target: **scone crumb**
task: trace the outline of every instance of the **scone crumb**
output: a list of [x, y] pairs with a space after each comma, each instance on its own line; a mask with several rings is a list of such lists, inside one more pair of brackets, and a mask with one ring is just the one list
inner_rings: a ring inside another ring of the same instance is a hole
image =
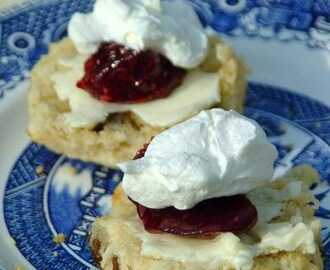
[[60, 233], [58, 234], [53, 237], [53, 242], [57, 244], [60, 244], [64, 243], [65, 239], [66, 239], [66, 235], [64, 233]]
[[112, 180], [116, 181], [117, 182], [121, 181], [122, 177], [118, 174], [116, 174], [114, 175]]
[[7, 240], [8, 243], [12, 245], [16, 245], [16, 242], [12, 237], [8, 237]]
[[78, 173], [76, 168], [72, 166], [69, 166], [65, 167], [65, 172], [69, 175], [77, 175]]
[[52, 253], [54, 257], [58, 257], [58, 252], [57, 251], [53, 251]]
[[24, 270], [24, 269], [21, 265], [17, 264], [14, 264], [14, 269], [17, 270]]
[[310, 186], [311, 185], [315, 183], [319, 183], [320, 181], [320, 176], [316, 169], [311, 166], [312, 165], [306, 164], [302, 164], [292, 168], [292, 169], [290, 173], [292, 175], [303, 181], [305, 183]]
[[281, 121], [280, 126], [280, 131], [282, 131], [284, 133], [288, 132], [287, 131], [287, 126], [283, 123]]
[[316, 126], [314, 127], [319, 129], [322, 128], [322, 123], [320, 121], [316, 121], [318, 122], [315, 122], [314, 126]]
[[35, 173], [36, 171], [37, 175], [40, 175], [44, 173], [44, 166], [40, 165], [35, 168]]

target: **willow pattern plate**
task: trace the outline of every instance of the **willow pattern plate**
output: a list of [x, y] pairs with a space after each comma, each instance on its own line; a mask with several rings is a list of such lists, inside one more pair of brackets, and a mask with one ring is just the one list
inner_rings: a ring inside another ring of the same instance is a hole
[[[111, 211], [111, 194], [123, 175], [119, 171], [57, 155], [41, 145], [30, 142], [25, 132], [27, 124], [26, 102], [30, 70], [41, 55], [47, 53], [48, 43], [57, 41], [66, 35], [67, 22], [74, 11], [90, 11], [93, 1], [64, 0], [58, 1], [30, 1], [0, 12], [0, 197], [0, 244], [0, 268], [8, 270], [20, 265], [25, 269], [95, 269], [86, 240], [87, 233], [95, 217]], [[276, 173], [281, 174], [297, 164], [310, 163], [319, 171], [323, 182], [312, 190], [322, 204], [316, 215], [323, 220], [322, 237], [326, 259], [326, 269], [330, 269], [329, 259], [330, 247], [330, 193], [328, 185], [330, 181], [330, 97], [329, 89], [330, 81], [329, 71], [330, 65], [330, 1], [258, 0], [214, 0], [204, 1], [190, 0], [204, 24], [210, 26], [233, 45], [237, 51], [245, 56], [253, 71], [250, 77], [245, 114], [259, 122], [278, 149], [280, 156], [276, 163]], [[67, 235], [64, 242], [56, 245], [52, 240], [59, 232]]]

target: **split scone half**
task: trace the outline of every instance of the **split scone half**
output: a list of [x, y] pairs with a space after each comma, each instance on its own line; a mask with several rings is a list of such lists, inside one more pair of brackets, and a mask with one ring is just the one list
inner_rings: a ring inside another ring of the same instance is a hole
[[257, 208], [258, 212], [258, 223], [247, 233], [237, 235], [230, 233], [221, 233], [214, 239], [185, 238], [166, 234], [152, 234], [145, 231], [136, 213], [136, 207], [127, 197], [120, 185], [116, 190], [113, 197], [113, 209], [111, 214], [104, 217], [97, 218], [90, 231], [90, 247], [95, 260], [99, 267], [104, 270], [189, 270], [194, 269], [203, 270], [238, 269], [271, 270], [312, 270], [323, 269], [323, 263], [320, 246], [320, 222], [313, 217], [315, 206], [317, 202], [313, 195], [309, 193], [308, 186], [317, 180], [318, 176], [314, 169], [308, 166], [300, 166], [295, 168], [286, 176], [268, 185], [251, 192], [247, 195]]
[[[72, 57], [78, 54], [70, 38], [65, 39], [50, 46], [50, 51], [36, 65], [32, 71], [28, 102], [29, 120], [28, 133], [32, 140], [38, 143], [43, 144], [55, 152], [62, 153], [70, 157], [98, 163], [107, 166], [115, 166], [119, 162], [130, 160], [138, 148], [145, 142], [168, 127], [158, 126], [152, 126], [144, 121], [135, 114], [130, 112], [113, 113], [108, 116], [107, 120], [91, 128], [79, 128], [68, 125], [66, 118], [66, 113], [70, 112], [70, 107], [67, 101], [60, 99], [54, 89], [54, 83], [49, 77], [64, 68], [59, 64], [58, 59]], [[219, 104], [213, 104], [213, 107], [220, 107], [226, 109], [233, 109], [242, 113], [246, 87], [245, 75], [247, 70], [242, 60], [236, 56], [230, 46], [222, 42], [218, 37], [212, 36], [210, 38], [208, 55], [200, 66], [201, 70], [208, 72], [218, 72], [219, 78], [219, 88], [221, 100]]]

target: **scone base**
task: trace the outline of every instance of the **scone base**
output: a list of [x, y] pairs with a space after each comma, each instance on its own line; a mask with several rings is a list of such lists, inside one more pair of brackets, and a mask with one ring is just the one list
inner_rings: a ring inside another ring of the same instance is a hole
[[[49, 77], [59, 69], [57, 62], [59, 58], [70, 57], [77, 54], [74, 46], [68, 37], [57, 43], [51, 45], [49, 53], [45, 56], [37, 63], [32, 72], [28, 106], [29, 112], [29, 118], [28, 133], [32, 140], [38, 143], [43, 144], [55, 152], [61, 153], [69, 157], [77, 158], [111, 167], [115, 167], [117, 163], [131, 159], [139, 148], [153, 137], [165, 129], [164, 127], [153, 127], [147, 124], [134, 114], [130, 113], [119, 113], [110, 115], [105, 123], [100, 124], [95, 129], [79, 128], [71, 128], [66, 121], [65, 114], [70, 110], [67, 102], [59, 100]], [[242, 60], [236, 57], [230, 49], [224, 58], [219, 71], [221, 90], [221, 104], [218, 104], [214, 107], [221, 107], [225, 109], [232, 109], [242, 112], [245, 98], [246, 83], [245, 78], [246, 69]]]
[[[104, 270], [188, 270], [192, 269], [205, 270], [209, 270], [209, 265], [201, 263], [201, 264], [189, 262], [184, 263], [168, 259], [156, 259], [140, 255], [141, 253], [141, 241], [127, 225], [124, 221], [136, 216], [136, 209], [134, 204], [129, 200], [120, 186], [115, 191], [113, 198], [113, 212], [109, 215], [96, 219], [90, 232], [90, 236], [89, 241], [93, 257], [98, 266]], [[314, 254], [304, 254], [300, 252], [280, 252], [270, 255], [261, 256], [254, 258], [253, 270], [319, 270], [323, 269], [323, 259], [319, 248]], [[227, 270], [232, 269], [227, 265], [217, 270]]]

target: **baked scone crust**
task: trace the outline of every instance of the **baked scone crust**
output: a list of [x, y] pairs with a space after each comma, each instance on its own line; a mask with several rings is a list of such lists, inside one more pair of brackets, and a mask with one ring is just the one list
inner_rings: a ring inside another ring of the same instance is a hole
[[[113, 209], [111, 214], [100, 218], [97, 218], [92, 227], [89, 240], [93, 256], [98, 266], [104, 270], [188, 270], [192, 269], [205, 270], [209, 270], [208, 265], [187, 262], [183, 263], [169, 259], [160, 260], [140, 255], [141, 249], [141, 241], [126, 224], [125, 221], [130, 219], [136, 215], [136, 207], [126, 196], [120, 185], [115, 191], [113, 198]], [[259, 256], [254, 259], [253, 270], [319, 270], [323, 269], [323, 262], [320, 248], [317, 249], [315, 254], [304, 254], [300, 252], [279, 252], [274, 254]], [[292, 207], [299, 207], [307, 219], [312, 219], [313, 211], [306, 203], [312, 198], [307, 192], [301, 195], [293, 205], [289, 205], [285, 210], [289, 213]], [[317, 245], [319, 248], [320, 244], [319, 234], [316, 238]], [[282, 219], [290, 218], [284, 212]], [[278, 188], [286, 182], [278, 182]], [[232, 268], [221, 268], [219, 270], [229, 270]], [[108, 259], [103, 259], [104, 253]], [[299, 172], [292, 172], [298, 175]]]
[[[32, 140], [38, 143], [43, 144], [55, 152], [62, 153], [70, 157], [98, 163], [106, 166], [115, 167], [116, 163], [129, 160], [140, 147], [165, 128], [161, 127], [153, 127], [147, 124], [138, 117], [132, 113], [119, 113], [110, 115], [105, 123], [100, 124], [93, 130], [85, 128], [72, 128], [66, 122], [64, 114], [70, 110], [67, 102], [59, 100], [49, 77], [60, 68], [57, 63], [59, 58], [73, 56], [77, 54], [75, 47], [68, 37], [61, 41], [50, 45], [49, 53], [41, 58], [32, 71], [31, 76], [31, 85], [29, 91], [28, 105], [29, 117], [28, 133]], [[242, 59], [236, 57], [231, 48], [216, 38], [212, 38], [210, 44], [211, 49], [208, 58], [203, 67], [204, 70], [213, 71], [217, 69], [221, 78], [221, 103], [216, 105], [225, 109], [232, 109], [242, 112], [245, 95], [246, 83], [245, 78], [246, 68]], [[219, 51], [219, 46], [223, 47]]]

